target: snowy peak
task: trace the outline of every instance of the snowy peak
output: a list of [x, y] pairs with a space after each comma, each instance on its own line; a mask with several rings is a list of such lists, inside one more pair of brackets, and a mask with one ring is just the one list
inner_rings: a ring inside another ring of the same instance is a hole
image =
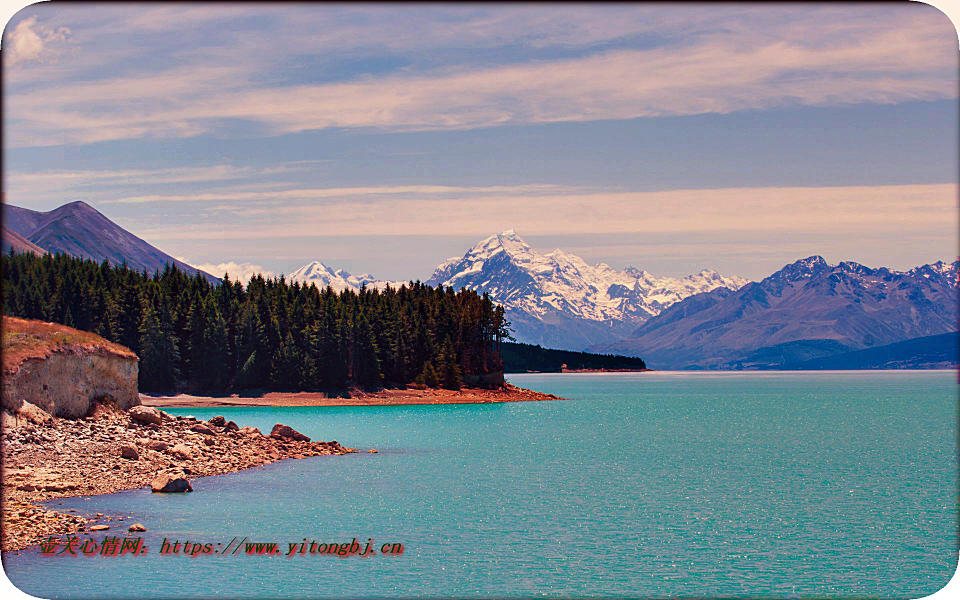
[[476, 244], [460, 259], [452, 258], [439, 265], [428, 284], [452, 286], [456, 289], [465, 287], [490, 294], [493, 300], [526, 317], [541, 319], [556, 315], [602, 323], [617, 322], [641, 322], [658, 313], [665, 307], [690, 295], [722, 287], [737, 289], [748, 282], [743, 278], [725, 277], [710, 269], [680, 279], [655, 277], [632, 266], [619, 272], [603, 262], [592, 266], [578, 256], [558, 248], [546, 254], [538, 254], [512, 229], [489, 237]]
[[345, 290], [359, 291], [363, 287], [382, 289], [388, 285], [392, 287], [399, 287], [403, 282], [392, 282], [379, 280], [368, 274], [353, 275], [343, 269], [333, 269], [318, 261], [313, 261], [290, 274], [288, 278], [291, 282], [295, 281], [306, 285], [314, 284], [321, 289], [328, 287], [339, 293]]

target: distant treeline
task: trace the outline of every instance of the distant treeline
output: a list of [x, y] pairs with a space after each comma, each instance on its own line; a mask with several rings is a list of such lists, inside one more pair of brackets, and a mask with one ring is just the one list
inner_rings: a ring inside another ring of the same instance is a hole
[[192, 277], [170, 265], [161, 272], [152, 274], [64, 255], [10, 254], [0, 257], [3, 314], [55, 322], [94, 333], [132, 349], [140, 358], [140, 390], [162, 392], [181, 390], [209, 392], [262, 389], [306, 390], [347, 388], [351, 384], [363, 387], [419, 382], [429, 387], [459, 388], [462, 374], [480, 374], [501, 370], [500, 341], [509, 334], [502, 307], [473, 291], [433, 288], [417, 282], [394, 289], [337, 292], [255, 275], [246, 286], [226, 278], [215, 286], [198, 273]]
[[513, 342], [502, 342], [501, 353], [505, 373], [540, 372], [561, 372], [563, 366], [571, 370], [586, 369], [642, 369], [647, 367], [641, 358], [615, 355], [602, 355], [580, 352], [546, 349], [540, 346]]

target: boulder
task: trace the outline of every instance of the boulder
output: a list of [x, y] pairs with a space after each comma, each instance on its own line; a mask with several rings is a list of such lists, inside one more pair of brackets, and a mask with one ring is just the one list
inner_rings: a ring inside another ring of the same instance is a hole
[[170, 448], [170, 453], [176, 457], [184, 460], [188, 460], [193, 458], [193, 453], [189, 447], [183, 444], [177, 444]]
[[193, 492], [192, 486], [183, 473], [173, 472], [166, 472], [158, 474], [151, 484], [151, 488], [152, 492], [165, 493], [174, 493]]
[[228, 421], [224, 426], [227, 431], [237, 431], [240, 429], [238, 425], [233, 421]]
[[206, 435], [215, 435], [215, 433], [208, 425], [201, 423], [192, 426], [189, 430]]
[[25, 400], [23, 404], [17, 412], [17, 417], [22, 420], [36, 424], [42, 424], [48, 422], [52, 417], [49, 413]]
[[211, 425], [219, 427], [223, 427], [226, 422], [224, 416], [215, 416], [208, 421]]
[[108, 530], [110, 527], [107, 525], [100, 524], [98, 525], [94, 525], [89, 528], [91, 532]]
[[239, 433], [245, 435], [261, 435], [260, 431], [257, 427], [244, 426], [238, 430]]
[[146, 527], [140, 523], [135, 523], [131, 525], [130, 525], [128, 529], [128, 531], [133, 532], [143, 532], [147, 531]]
[[139, 405], [131, 408], [128, 413], [133, 420], [144, 423], [159, 425], [164, 421], [163, 416], [161, 411], [155, 408]]
[[295, 430], [292, 427], [278, 423], [272, 429], [270, 436], [276, 438], [284, 438], [299, 441], [309, 442], [310, 438]]
[[127, 444], [123, 444], [120, 449], [122, 458], [136, 460], [139, 458], [139, 454], [137, 450], [133, 445]]
[[150, 440], [144, 443], [144, 445], [146, 448], [157, 451], [162, 451], [166, 450], [169, 446], [168, 444], [162, 441], [158, 440]]

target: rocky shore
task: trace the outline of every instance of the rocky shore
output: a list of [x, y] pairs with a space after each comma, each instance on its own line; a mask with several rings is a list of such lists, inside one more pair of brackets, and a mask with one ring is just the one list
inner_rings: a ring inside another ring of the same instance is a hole
[[75, 514], [56, 512], [36, 505], [60, 497], [97, 495], [150, 486], [157, 492], [165, 485], [177, 487], [175, 482], [191, 478], [229, 473], [285, 459], [358, 452], [334, 442], [314, 441], [285, 425], [277, 424], [269, 434], [216, 417], [206, 423], [190, 417], [174, 417], [155, 408], [136, 406], [126, 412], [107, 405], [96, 405], [89, 416], [75, 420], [55, 418], [38, 411], [27, 421], [5, 424], [0, 440], [4, 482], [0, 493], [3, 508], [0, 546], [5, 551], [22, 549], [38, 543], [49, 536], [94, 530], [125, 533], [128, 528], [104, 515], [97, 519], [96, 524]]

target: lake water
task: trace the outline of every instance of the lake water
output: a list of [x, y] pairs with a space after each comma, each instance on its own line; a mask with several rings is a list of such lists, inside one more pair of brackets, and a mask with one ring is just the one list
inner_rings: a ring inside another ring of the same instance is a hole
[[[497, 596], [658, 596], [917, 597], [935, 592], [951, 578], [958, 559], [957, 372], [548, 374], [509, 376], [516, 385], [566, 396], [571, 400], [499, 404], [379, 407], [189, 409], [170, 412], [206, 419], [217, 414], [267, 431], [279, 420], [315, 438], [381, 453], [292, 460], [240, 473], [194, 480], [194, 494], [160, 496], [141, 489], [103, 497], [66, 499], [59, 508], [126, 516], [146, 525], [147, 554], [134, 557], [42, 557], [36, 549], [4, 556], [6, 573], [18, 588], [39, 597], [144, 597]], [[191, 557], [158, 555], [162, 539], [227, 545], [234, 537], [267, 542], [326, 542], [403, 543], [403, 555], [369, 557], [216, 555]]]

